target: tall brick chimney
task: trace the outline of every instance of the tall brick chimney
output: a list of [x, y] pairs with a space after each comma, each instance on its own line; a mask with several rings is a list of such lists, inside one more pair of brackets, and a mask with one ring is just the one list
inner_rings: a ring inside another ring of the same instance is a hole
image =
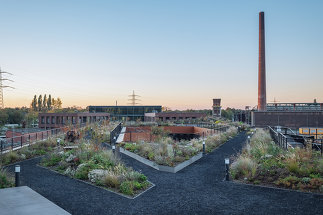
[[264, 16], [264, 12], [260, 12], [259, 15], [259, 53], [258, 72], [258, 110], [261, 111], [266, 111], [266, 76], [265, 57], [265, 29]]

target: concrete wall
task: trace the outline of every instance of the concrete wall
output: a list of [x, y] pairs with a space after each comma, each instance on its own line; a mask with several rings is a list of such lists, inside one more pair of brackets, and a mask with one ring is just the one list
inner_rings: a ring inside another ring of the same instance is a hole
[[[138, 127], [128, 127], [126, 128], [126, 132], [124, 135], [124, 142], [134, 142], [143, 140], [144, 141], [153, 141], [157, 138], [155, 136], [151, 134], [151, 127], [149, 126], [140, 126]], [[162, 126], [164, 130], [168, 131], [172, 134], [194, 134], [198, 135], [203, 136], [203, 133], [206, 136], [210, 135], [214, 133], [212, 129], [203, 128], [190, 126]]]
[[284, 112], [286, 111], [279, 112], [281, 111], [269, 112], [253, 111], [251, 114], [252, 122], [252, 126], [260, 127], [271, 126], [282, 126], [291, 128], [308, 127], [323, 127], [323, 112]]

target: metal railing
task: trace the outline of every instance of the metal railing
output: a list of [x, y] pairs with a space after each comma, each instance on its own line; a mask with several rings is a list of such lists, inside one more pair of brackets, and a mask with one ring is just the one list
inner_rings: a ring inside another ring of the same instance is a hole
[[268, 126], [267, 129], [268, 127], [271, 136], [275, 143], [279, 146], [284, 149], [288, 149], [288, 147], [292, 147], [290, 146], [292, 145], [288, 144], [288, 138], [283, 134], [274, 130], [272, 127]]
[[11, 150], [16, 150], [22, 148], [22, 147], [27, 145], [31, 145], [39, 141], [43, 141], [48, 139], [52, 137], [57, 137], [60, 135], [65, 134], [68, 130], [73, 129], [79, 129], [88, 125], [88, 124], [84, 123], [82, 124], [73, 125], [47, 130], [41, 131], [25, 134], [20, 136], [16, 136], [9, 138], [4, 138], [0, 140], [0, 154], [5, 153]]
[[122, 123], [119, 123], [110, 133], [110, 142], [111, 144], [115, 144], [120, 133], [121, 133], [122, 127]]

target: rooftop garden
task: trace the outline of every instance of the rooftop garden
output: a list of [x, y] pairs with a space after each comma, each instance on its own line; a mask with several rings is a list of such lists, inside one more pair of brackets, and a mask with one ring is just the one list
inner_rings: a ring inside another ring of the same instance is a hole
[[[110, 141], [110, 132], [118, 123], [104, 123], [102, 124], [92, 124], [79, 130], [79, 138], [74, 142], [68, 142], [66, 137], [56, 138], [50, 138], [8, 153], [0, 154], [0, 189], [14, 186], [13, 178], [6, 169], [1, 168], [3, 166], [35, 157], [45, 155], [41, 161], [41, 165], [73, 178], [80, 179], [129, 196], [134, 196], [144, 190], [151, 186], [146, 176], [126, 166], [110, 151], [105, 150], [101, 148], [101, 143]], [[59, 144], [56, 143], [59, 139]]]
[[111, 150], [107, 150], [101, 147], [101, 143], [108, 140], [109, 133], [108, 131], [114, 128], [110, 126], [111, 129], [102, 128], [101, 126], [93, 126], [86, 131], [89, 133], [71, 148], [58, 147], [42, 159], [41, 164], [43, 166], [73, 178], [85, 181], [104, 188], [133, 197], [152, 186], [148, 181], [145, 175], [126, 166], [113, 154]]
[[255, 133], [252, 137], [249, 144], [245, 146], [241, 154], [236, 157], [230, 168], [230, 172], [233, 179], [248, 183], [266, 185], [304, 191], [313, 192], [318, 192], [323, 193], [323, 158], [320, 153], [309, 148], [299, 148], [284, 150], [275, 144], [271, 138], [269, 132], [262, 129], [257, 129]]

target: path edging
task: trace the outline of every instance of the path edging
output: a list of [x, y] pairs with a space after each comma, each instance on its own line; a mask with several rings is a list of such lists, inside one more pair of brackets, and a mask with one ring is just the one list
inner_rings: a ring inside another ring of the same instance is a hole
[[104, 190], [110, 192], [114, 193], [123, 197], [130, 199], [134, 199], [138, 197], [152, 188], [156, 186], [155, 184], [148, 180], [147, 181], [153, 186], [151, 186], [147, 189], [143, 191], [132, 197], [126, 195], [121, 193], [116, 192], [105, 187], [99, 186], [96, 185], [90, 182], [85, 181], [80, 179], [70, 177], [54, 170], [37, 164], [36, 166], [50, 171], [52, 172], [60, 175], [71, 179], [74, 180], [90, 185]]
[[187, 160], [179, 164], [174, 167], [165, 166], [163, 165], [159, 165], [154, 162], [140, 156], [134, 153], [124, 149], [125, 148], [120, 147], [120, 152], [140, 162], [157, 170], [165, 172], [176, 173], [181, 170], [190, 165], [196, 161], [203, 157], [203, 153], [201, 152]]

